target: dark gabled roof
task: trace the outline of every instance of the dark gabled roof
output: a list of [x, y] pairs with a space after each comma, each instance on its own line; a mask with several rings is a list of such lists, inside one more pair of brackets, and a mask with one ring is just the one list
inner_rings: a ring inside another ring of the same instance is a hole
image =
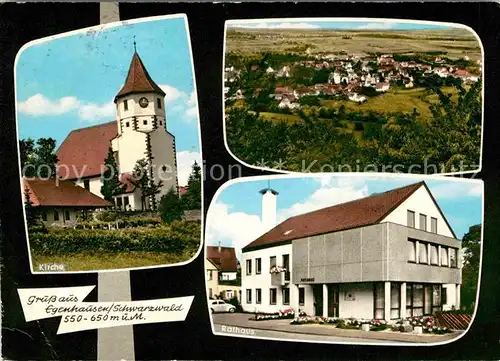
[[137, 52], [134, 52], [125, 83], [121, 89], [116, 96], [114, 101], [116, 102], [118, 98], [131, 94], [137, 93], [154, 92], [164, 96], [166, 95], [164, 91], [153, 81], [146, 69], [142, 61]]
[[[302, 238], [310, 236], [334, 232], [378, 223], [418, 189], [423, 185], [428, 189], [424, 182], [420, 182], [411, 185], [372, 195], [368, 197], [336, 205], [289, 218], [272, 229], [249, 244], [242, 249], [243, 252], [275, 245], [288, 243], [294, 239]], [[433, 201], [437, 204], [431, 194]]]
[[219, 271], [235, 272], [237, 271], [238, 259], [237, 261], [235, 250], [233, 247], [227, 247], [207, 246], [207, 259], [213, 263]]
[[100, 176], [103, 171], [104, 161], [107, 156], [109, 147], [111, 147], [111, 140], [117, 136], [118, 132], [116, 120], [111, 122], [71, 131], [56, 152], [58, 159], [59, 171], [59, 176], [65, 179], [71, 179]]
[[82, 187], [78, 186], [71, 181], [52, 178], [48, 179], [39, 179], [41, 178], [28, 179], [24, 178], [23, 181], [23, 192], [27, 191], [33, 206], [87, 207], [93, 207], [98, 208], [112, 206], [113, 204], [106, 200], [99, 197]]

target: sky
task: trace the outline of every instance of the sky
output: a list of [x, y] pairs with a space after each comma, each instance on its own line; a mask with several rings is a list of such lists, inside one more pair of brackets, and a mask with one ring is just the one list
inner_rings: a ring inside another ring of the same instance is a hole
[[453, 27], [419, 22], [411, 23], [392, 21], [382, 21], [375, 19], [371, 20], [349, 21], [322, 21], [307, 19], [288, 19], [284, 21], [274, 21], [270, 20], [249, 22], [243, 20], [236, 23], [229, 24], [230, 27], [257, 28], [309, 29], [328, 29], [351, 30], [416, 30], [431, 29], [435, 30], [444, 29], [450, 29]]
[[[352, 200], [366, 197], [372, 194], [386, 191], [425, 180], [437, 202], [458, 238], [461, 239], [471, 226], [482, 222], [482, 203], [483, 185], [481, 181], [470, 182], [446, 177], [440, 179], [405, 176], [364, 175], [360, 176], [327, 174], [322, 176], [306, 177], [296, 176], [281, 178], [273, 178], [269, 182], [271, 187], [279, 192], [277, 199], [277, 217], [279, 223], [290, 217]], [[268, 177], [240, 182], [230, 182], [212, 202], [207, 215], [206, 238], [207, 244], [235, 247], [238, 257], [242, 254], [240, 249], [261, 235], [261, 196], [257, 191], [268, 187]]]
[[71, 130], [108, 122], [115, 120], [115, 105], [112, 101], [125, 82], [134, 50], [134, 35], [137, 46], [137, 51], [151, 77], [166, 93], [167, 128], [176, 138], [179, 185], [185, 184], [194, 159], [201, 163], [198, 128], [199, 123], [195, 85], [188, 35], [184, 17], [165, 19], [158, 19], [106, 28], [96, 28], [29, 46], [19, 53], [15, 68], [18, 130], [20, 139], [48, 137], [54, 138], [59, 146]]

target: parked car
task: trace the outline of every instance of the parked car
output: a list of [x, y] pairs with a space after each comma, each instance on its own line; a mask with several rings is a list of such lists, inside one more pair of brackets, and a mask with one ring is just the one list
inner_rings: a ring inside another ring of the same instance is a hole
[[233, 313], [236, 311], [236, 307], [234, 305], [224, 302], [226, 301], [220, 300], [210, 300], [209, 303], [211, 312], [213, 313], [220, 312], [228, 312]]

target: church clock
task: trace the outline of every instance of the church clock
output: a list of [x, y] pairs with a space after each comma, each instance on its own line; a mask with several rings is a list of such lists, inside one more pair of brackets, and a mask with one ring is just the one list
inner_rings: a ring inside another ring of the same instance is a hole
[[142, 108], [146, 108], [148, 106], [149, 102], [147, 98], [143, 97], [142, 96], [139, 100], [139, 104]]

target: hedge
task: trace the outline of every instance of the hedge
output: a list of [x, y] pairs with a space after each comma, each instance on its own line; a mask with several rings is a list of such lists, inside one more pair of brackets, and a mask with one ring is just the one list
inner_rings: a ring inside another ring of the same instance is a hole
[[107, 229], [109, 224], [112, 226], [116, 226], [117, 223], [119, 228], [135, 227], [148, 226], [157, 226], [161, 225], [161, 219], [157, 218], [145, 218], [136, 217], [130, 218], [121, 219], [114, 221], [82, 221], [77, 223], [75, 227], [77, 229], [86, 229], [94, 227], [95, 228]]
[[198, 222], [175, 222], [171, 225], [154, 228], [120, 229], [116, 230], [84, 229], [52, 229], [47, 233], [30, 233], [29, 238], [31, 250], [38, 255], [57, 255], [84, 252], [121, 252], [136, 251], [182, 253], [186, 251], [196, 251], [201, 241], [201, 228]]

